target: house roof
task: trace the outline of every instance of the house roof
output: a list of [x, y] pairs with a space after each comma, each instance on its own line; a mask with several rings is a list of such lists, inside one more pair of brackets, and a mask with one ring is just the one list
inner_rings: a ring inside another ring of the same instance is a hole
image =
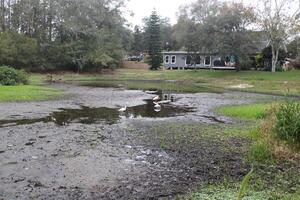
[[[195, 52], [180, 51], [165, 51], [161, 53], [164, 53], [162, 54], [175, 55], [183, 55], [181, 54], [185, 55], [189, 53], [192, 54]], [[215, 55], [218, 53], [205, 53], [197, 52], [197, 54], [202, 55]]]
[[161, 53], [165, 54], [186, 54], [189, 52], [185, 51], [165, 51]]

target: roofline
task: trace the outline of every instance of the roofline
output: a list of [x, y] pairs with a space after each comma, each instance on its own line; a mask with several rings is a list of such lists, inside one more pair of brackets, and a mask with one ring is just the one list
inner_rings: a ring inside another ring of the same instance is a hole
[[164, 51], [161, 53], [166, 54], [196, 54], [194, 53], [201, 55], [217, 55], [219, 54], [215, 52], [213, 53], [208, 53], [194, 52], [180, 51]]

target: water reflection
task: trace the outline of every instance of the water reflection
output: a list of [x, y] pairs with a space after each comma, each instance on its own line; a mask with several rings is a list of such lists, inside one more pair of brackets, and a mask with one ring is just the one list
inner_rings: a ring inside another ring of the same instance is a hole
[[193, 112], [195, 108], [189, 107], [184, 107], [176, 106], [169, 104], [163, 104], [159, 107], [155, 107], [155, 103], [151, 100], [145, 100], [146, 104], [132, 107], [128, 107], [125, 112], [119, 112], [119, 109], [108, 108], [104, 107], [100, 108], [92, 108], [83, 106], [79, 109], [61, 109], [60, 111], [54, 112], [49, 116], [43, 118], [33, 119], [11, 120], [0, 120], [0, 127], [8, 126], [21, 125], [32, 124], [40, 122], [48, 123], [49, 122], [53, 122], [58, 125], [62, 126], [71, 123], [91, 124], [98, 123], [114, 124], [118, 123], [120, 119], [124, 119], [145, 118], [164, 118], [177, 116], [182, 115], [189, 112]]

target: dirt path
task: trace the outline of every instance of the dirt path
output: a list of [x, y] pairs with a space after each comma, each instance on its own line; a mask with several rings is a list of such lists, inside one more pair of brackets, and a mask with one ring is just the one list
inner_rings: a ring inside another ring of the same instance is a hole
[[[241, 93], [212, 94], [208, 93], [190, 94], [176, 94], [176, 100], [169, 109], [190, 106], [194, 111], [177, 116], [160, 118], [141, 117], [143, 113], [123, 115], [117, 112], [118, 107], [127, 106], [129, 111], [138, 112], [136, 106], [145, 104], [144, 99], [150, 99], [154, 96], [140, 91], [134, 91], [106, 88], [94, 88], [66, 85], [54, 86], [63, 89], [67, 95], [64, 99], [53, 101], [18, 103], [0, 103], [0, 111], [0, 177], [0, 199], [125, 199], [164, 198], [168, 199], [192, 189], [199, 184], [216, 182], [227, 176], [238, 179], [244, 175], [249, 166], [242, 161], [242, 151], [233, 150], [223, 151], [235, 147], [239, 147], [248, 142], [235, 139], [223, 141], [217, 135], [207, 138], [203, 128], [203, 138], [187, 147], [178, 145], [163, 149], [160, 141], [153, 133], [153, 127], [158, 125], [158, 129], [174, 124], [203, 123], [231, 123], [232, 120], [217, 116], [210, 111], [218, 106], [232, 104], [241, 104], [271, 98], [269, 96]], [[112, 123], [96, 120], [103, 116], [94, 116], [93, 111], [105, 107], [111, 113], [117, 113], [110, 117], [117, 120]], [[60, 108], [69, 109], [76, 115], [83, 115], [79, 118], [71, 117], [59, 124], [58, 119], [66, 117]], [[87, 113], [79, 112], [82, 106], [90, 108]], [[168, 143], [175, 144], [174, 138], [167, 135]], [[175, 131], [162, 129], [163, 132], [172, 135]], [[185, 132], [179, 128], [175, 132]], [[24, 123], [18, 124], [22, 119]]]

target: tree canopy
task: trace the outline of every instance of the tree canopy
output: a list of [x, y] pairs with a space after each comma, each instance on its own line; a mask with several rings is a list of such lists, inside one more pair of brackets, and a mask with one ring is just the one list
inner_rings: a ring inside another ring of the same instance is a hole
[[[124, 25], [124, 21], [120, 10], [124, 4], [123, 0], [71, 0], [67, 1], [53, 0], [1, 0], [0, 16], [0, 32], [1, 42], [8, 45], [1, 45], [0, 52], [5, 50], [6, 56], [1, 56], [0, 63], [18, 67], [39, 69], [68, 68], [76, 69], [93, 68], [97, 69], [101, 68], [117, 66], [123, 56], [123, 50], [127, 48], [122, 39], [128, 39], [128, 32]], [[20, 44], [10, 38], [17, 37], [23, 41], [21, 45], [26, 45], [24, 53], [20, 53], [21, 50], [17, 48]], [[9, 59], [14, 58], [21, 54], [26, 59]]]

